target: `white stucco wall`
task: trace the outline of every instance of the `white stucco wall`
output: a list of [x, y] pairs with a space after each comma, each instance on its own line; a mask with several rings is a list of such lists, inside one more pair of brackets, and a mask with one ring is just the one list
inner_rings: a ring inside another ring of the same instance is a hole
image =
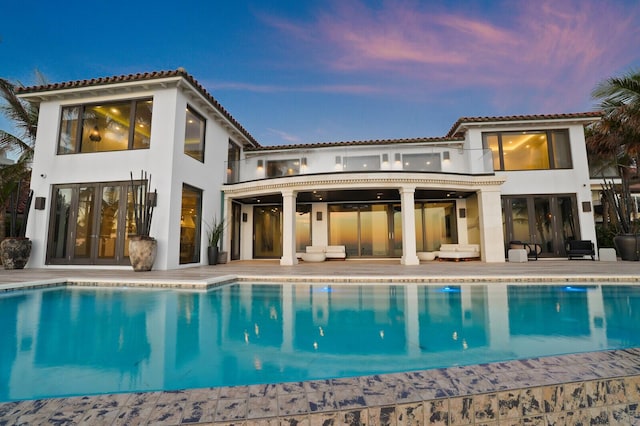
[[[151, 191], [157, 188], [158, 196], [150, 234], [158, 240], [158, 253], [153, 269], [171, 269], [190, 265], [179, 265], [179, 249], [182, 187], [184, 183], [202, 190], [202, 216], [205, 222], [210, 223], [214, 215], [220, 220], [221, 204], [221, 189], [230, 133], [217, 121], [198, 94], [190, 89], [169, 88], [141, 91], [119, 95], [76, 97], [70, 100], [43, 101], [40, 107], [39, 124], [34, 156], [32, 186], [34, 197], [46, 197], [45, 210], [32, 210], [26, 234], [34, 243], [28, 267], [43, 267], [46, 261], [46, 249], [53, 185], [62, 184], [114, 181], [129, 181], [131, 171], [137, 179], [142, 169], [151, 175]], [[141, 150], [56, 155], [61, 110], [63, 106], [120, 100], [153, 96], [153, 107], [150, 148]], [[206, 118], [205, 163], [184, 154], [185, 110], [188, 104]], [[202, 224], [201, 263], [206, 264], [206, 225]]]

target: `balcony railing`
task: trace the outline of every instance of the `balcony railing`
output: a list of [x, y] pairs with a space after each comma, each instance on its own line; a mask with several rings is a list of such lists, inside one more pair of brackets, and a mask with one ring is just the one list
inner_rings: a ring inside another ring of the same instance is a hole
[[226, 164], [225, 183], [234, 183], [291, 176], [330, 173], [376, 172], [402, 171], [411, 172], [466, 174], [473, 175], [493, 173], [493, 159], [491, 149], [464, 149], [444, 146], [432, 147], [425, 146], [403, 147], [377, 147], [373, 149], [363, 149], [359, 147], [353, 147], [349, 149], [320, 149], [265, 152], [257, 154], [249, 153], [245, 159]]

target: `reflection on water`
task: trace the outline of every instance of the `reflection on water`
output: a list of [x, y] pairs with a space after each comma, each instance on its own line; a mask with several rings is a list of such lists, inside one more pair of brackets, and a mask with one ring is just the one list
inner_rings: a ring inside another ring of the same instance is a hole
[[8, 294], [0, 297], [0, 401], [80, 394], [186, 388], [303, 380], [453, 366], [546, 355], [626, 347], [640, 346], [640, 286], [555, 286], [494, 284], [463, 286], [378, 285], [232, 285], [205, 293], [153, 290], [64, 288]]

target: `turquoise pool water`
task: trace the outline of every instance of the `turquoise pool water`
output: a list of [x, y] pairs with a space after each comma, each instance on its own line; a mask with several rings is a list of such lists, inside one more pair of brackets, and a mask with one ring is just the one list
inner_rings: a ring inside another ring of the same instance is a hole
[[116, 289], [69, 287], [8, 293], [0, 297], [0, 401], [135, 391], [145, 391], [320, 379], [454, 366], [558, 354], [640, 346], [640, 286], [617, 285], [510, 285], [501, 283], [454, 286], [416, 285], [307, 285], [298, 283], [281, 285], [241, 283], [201, 292], [120, 288]]

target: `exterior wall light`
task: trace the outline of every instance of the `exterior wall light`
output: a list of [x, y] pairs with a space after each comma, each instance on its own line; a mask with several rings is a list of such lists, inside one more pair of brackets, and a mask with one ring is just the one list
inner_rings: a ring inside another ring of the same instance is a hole
[[443, 160], [445, 161], [449, 161], [450, 159], [450, 152], [448, 151], [444, 151], [443, 154]]
[[258, 170], [262, 170], [264, 165], [264, 164], [263, 160], [258, 160], [257, 162], [257, 166]]

